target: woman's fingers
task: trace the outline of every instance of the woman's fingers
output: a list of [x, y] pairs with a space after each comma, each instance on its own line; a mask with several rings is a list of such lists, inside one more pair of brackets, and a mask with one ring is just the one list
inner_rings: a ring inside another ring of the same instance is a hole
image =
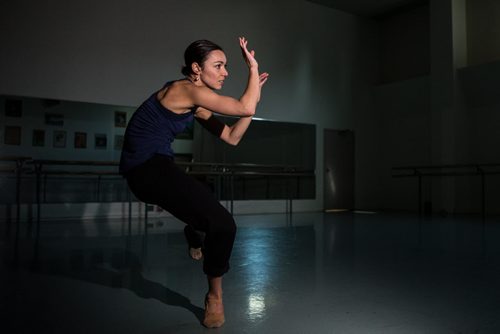
[[258, 66], [258, 64], [255, 58], [255, 51], [253, 50], [249, 51], [247, 47], [248, 43], [248, 39], [247, 41], [245, 37], [239, 37], [240, 45], [244, 59], [249, 67], [254, 67]]
[[240, 37], [239, 39], [241, 48], [246, 51], [248, 51], [247, 48], [248, 41], [243, 37]]
[[240, 48], [241, 46], [242, 53], [246, 61], [247, 60], [248, 62], [248, 55], [249, 53], [247, 49], [247, 41], [242, 37], [239, 38], [240, 44]]
[[267, 82], [269, 76], [270, 75], [266, 72], [259, 74], [259, 83], [261, 87]]

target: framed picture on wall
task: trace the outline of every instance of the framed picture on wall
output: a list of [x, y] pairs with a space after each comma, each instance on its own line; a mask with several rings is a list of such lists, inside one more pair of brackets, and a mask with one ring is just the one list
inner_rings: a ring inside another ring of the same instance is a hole
[[114, 149], [117, 150], [122, 150], [124, 141], [124, 135], [115, 135], [114, 145]]
[[74, 147], [77, 148], [86, 148], [87, 146], [87, 133], [83, 132], [75, 132], [74, 141]]
[[41, 147], [45, 146], [45, 130], [43, 130], [35, 129], [34, 131], [33, 129], [32, 146], [37, 147]]
[[7, 145], [20, 145], [21, 143], [21, 127], [19, 126], [6, 126], [5, 128], [5, 132], [4, 143]]
[[45, 123], [46, 125], [59, 126], [63, 126], [64, 124], [64, 115], [56, 113], [45, 113]]
[[53, 133], [53, 147], [56, 148], [65, 148], [66, 146], [66, 131], [59, 130], [55, 130]]
[[106, 149], [107, 147], [107, 135], [105, 134], [95, 134], [95, 148], [98, 149]]
[[127, 112], [115, 111], [115, 119], [114, 117], [115, 123], [115, 127], [122, 127], [122, 128], [126, 127], [127, 121]]
[[22, 117], [22, 109], [23, 107], [22, 100], [14, 99], [6, 99], [5, 102], [5, 116], [10, 117]]

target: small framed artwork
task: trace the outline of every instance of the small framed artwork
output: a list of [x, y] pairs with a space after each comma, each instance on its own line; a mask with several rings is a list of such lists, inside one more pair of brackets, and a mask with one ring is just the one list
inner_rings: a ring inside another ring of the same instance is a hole
[[5, 102], [5, 116], [10, 117], [15, 117], [17, 118], [22, 117], [22, 111], [23, 107], [22, 100], [14, 99], [6, 99]]
[[56, 113], [45, 113], [45, 123], [46, 125], [59, 126], [63, 126], [64, 124], [64, 115]]
[[107, 147], [107, 135], [105, 134], [95, 134], [95, 149], [106, 149]]
[[65, 148], [66, 146], [66, 131], [59, 130], [55, 130], [53, 133], [53, 147], [56, 148]]
[[87, 146], [87, 133], [83, 132], [75, 132], [74, 141], [74, 147], [77, 148], [86, 148]]
[[19, 126], [6, 126], [5, 128], [5, 132], [4, 143], [7, 145], [20, 145], [21, 143], [21, 127]]
[[115, 111], [115, 127], [120, 127], [122, 128], [126, 127], [127, 121], [127, 112]]
[[33, 129], [32, 146], [37, 147], [44, 147], [45, 145], [45, 130], [43, 130], [35, 129], [34, 131]]
[[124, 135], [115, 135], [114, 145], [114, 149], [117, 150], [122, 150], [124, 141]]

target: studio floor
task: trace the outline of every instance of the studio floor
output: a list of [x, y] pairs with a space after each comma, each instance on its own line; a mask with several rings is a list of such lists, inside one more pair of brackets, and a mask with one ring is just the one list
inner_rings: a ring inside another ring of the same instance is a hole
[[299, 213], [291, 218], [283, 214], [235, 216], [238, 230], [229, 272], [224, 278], [225, 325], [219, 329], [206, 329], [201, 324], [206, 283], [200, 264], [188, 257], [181, 223], [171, 218], [150, 219], [146, 227], [143, 221], [122, 221], [116, 220], [43, 222], [38, 245], [33, 238], [33, 229], [23, 224], [16, 249], [13, 229], [7, 234], [4, 230], [1, 239], [0, 332], [5, 334], [24, 333], [162, 333], [347, 333], [359, 334], [452, 333], [500, 333], [500, 221], [490, 219], [483, 223], [479, 217], [436, 217], [420, 219], [412, 214], [364, 213]]

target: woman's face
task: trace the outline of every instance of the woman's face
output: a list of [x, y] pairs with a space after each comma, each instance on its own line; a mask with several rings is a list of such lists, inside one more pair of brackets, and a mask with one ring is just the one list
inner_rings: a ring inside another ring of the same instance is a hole
[[223, 51], [219, 50], [214, 50], [209, 53], [207, 57], [202, 66], [200, 74], [200, 80], [203, 84], [212, 89], [217, 90], [221, 89], [228, 74], [226, 67], [227, 62], [226, 57]]

